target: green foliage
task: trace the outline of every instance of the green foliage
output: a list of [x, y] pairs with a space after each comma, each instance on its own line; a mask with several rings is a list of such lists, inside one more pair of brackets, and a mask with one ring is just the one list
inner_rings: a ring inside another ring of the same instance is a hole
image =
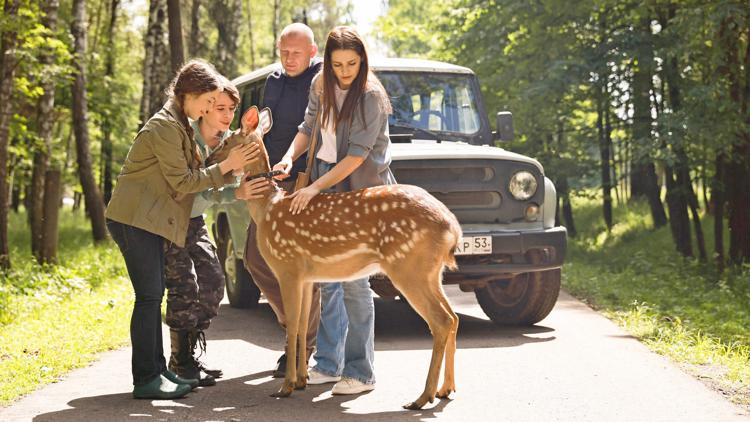
[[[750, 269], [741, 269], [720, 275], [715, 273], [711, 267], [682, 258], [673, 247], [668, 228], [651, 229], [651, 222], [643, 218], [647, 208], [645, 202], [619, 206], [614, 209], [616, 224], [609, 232], [601, 221], [598, 198], [576, 198], [574, 205], [578, 211], [579, 238], [569, 241], [568, 261], [563, 271], [564, 287], [613, 319], [654, 350], [691, 365], [691, 371], [703, 376], [717, 377], [727, 391], [734, 391], [734, 401], [750, 403], [747, 387], [750, 382], [750, 333], [747, 328], [750, 324]], [[710, 218], [704, 218], [704, 227], [712, 227]], [[712, 238], [709, 230], [706, 238]]]
[[0, 372], [6, 375], [0, 381], [0, 406], [47, 383], [54, 382], [71, 369], [84, 366], [96, 359], [96, 353], [120, 347], [127, 341], [128, 329], [127, 320], [132, 309], [132, 292], [122, 257], [113, 242], [93, 247], [90, 242], [90, 228], [83, 215], [65, 210], [61, 213], [60, 230], [60, 253], [58, 265], [40, 266], [28, 255], [29, 243], [25, 213], [11, 214], [10, 234], [14, 254], [17, 258], [12, 271], [0, 275]]

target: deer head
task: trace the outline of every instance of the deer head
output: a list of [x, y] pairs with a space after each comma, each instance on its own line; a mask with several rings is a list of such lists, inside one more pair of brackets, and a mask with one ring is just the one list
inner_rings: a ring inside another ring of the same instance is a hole
[[270, 165], [268, 155], [263, 143], [263, 135], [267, 133], [271, 128], [273, 123], [270, 109], [266, 107], [260, 112], [256, 106], [252, 106], [242, 115], [240, 128], [234, 131], [226, 140], [221, 148], [213, 152], [206, 160], [206, 165], [210, 165], [218, 163], [226, 159], [231, 149], [239, 145], [253, 143], [259, 144], [261, 152], [259, 157], [244, 168], [245, 174], [256, 174], [270, 171]]

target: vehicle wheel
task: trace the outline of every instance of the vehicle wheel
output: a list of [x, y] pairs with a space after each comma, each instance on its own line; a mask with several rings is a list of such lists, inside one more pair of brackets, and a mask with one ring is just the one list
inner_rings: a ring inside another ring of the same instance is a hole
[[493, 322], [502, 325], [532, 325], [544, 319], [553, 309], [559, 294], [561, 282], [561, 269], [521, 274], [509, 280], [499, 280], [488, 283], [486, 287], [474, 290], [477, 300], [482, 309]]
[[220, 243], [224, 248], [220, 256], [225, 275], [227, 295], [231, 306], [235, 308], [248, 308], [257, 306], [261, 293], [253, 281], [251, 276], [245, 268], [242, 260], [236, 258], [232, 239], [229, 236]]

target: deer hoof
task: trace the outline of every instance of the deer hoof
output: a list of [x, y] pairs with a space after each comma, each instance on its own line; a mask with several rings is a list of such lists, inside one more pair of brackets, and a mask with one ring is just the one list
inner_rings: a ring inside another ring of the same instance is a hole
[[307, 378], [301, 379], [303, 378], [301, 378], [297, 380], [295, 384], [295, 390], [303, 390], [306, 388], [307, 382]]
[[436, 397], [443, 399], [445, 399], [449, 398], [450, 394], [455, 391], [455, 387], [443, 387], [436, 393]]
[[422, 408], [424, 404], [418, 404], [417, 400], [413, 402], [411, 402], [403, 406], [404, 409], [411, 410], [418, 410]]
[[292, 394], [293, 389], [292, 385], [285, 383], [284, 383], [280, 389], [276, 392], [271, 395], [271, 397], [288, 397]]

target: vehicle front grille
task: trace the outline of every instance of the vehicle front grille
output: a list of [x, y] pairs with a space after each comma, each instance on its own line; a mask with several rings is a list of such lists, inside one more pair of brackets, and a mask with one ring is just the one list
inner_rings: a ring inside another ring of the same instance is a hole
[[[449, 208], [462, 224], [479, 224], [506, 223], [522, 220], [527, 202], [534, 202], [541, 205], [543, 201], [544, 187], [542, 176], [534, 166], [520, 162], [500, 160], [470, 159], [430, 159], [428, 160], [394, 160], [390, 166], [398, 183], [420, 186], [429, 192]], [[529, 201], [516, 201], [507, 190], [508, 181], [513, 174], [521, 170], [527, 170], [538, 176], [539, 190]]]

